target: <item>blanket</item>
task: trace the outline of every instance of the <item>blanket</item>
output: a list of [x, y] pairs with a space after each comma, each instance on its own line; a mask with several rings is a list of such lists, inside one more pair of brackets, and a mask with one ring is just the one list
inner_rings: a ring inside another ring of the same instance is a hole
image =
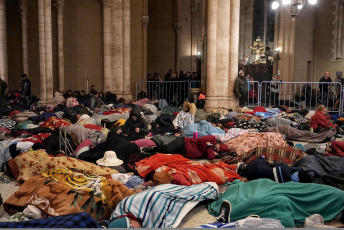
[[211, 215], [216, 216], [220, 215], [220, 208], [223, 200], [228, 200], [231, 204], [230, 220], [234, 221], [245, 218], [250, 215], [254, 214], [264, 218], [271, 218], [280, 220], [284, 227], [290, 228], [304, 224], [305, 219], [315, 213], [322, 215], [326, 222], [331, 220], [338, 216], [344, 209], [344, 191], [329, 186], [309, 183], [299, 183], [291, 182], [280, 184], [268, 179], [259, 179], [245, 183], [238, 180], [234, 181], [224, 193], [219, 195], [218, 199], [208, 205], [208, 209]]
[[46, 218], [42, 219], [26, 221], [18, 222], [0, 222], [0, 228], [75, 228], [101, 228], [94, 219], [87, 214], [82, 212], [72, 214], [55, 217]]
[[40, 127], [43, 127], [48, 128], [55, 131], [59, 129], [61, 127], [66, 127], [72, 124], [71, 123], [71, 122], [65, 119], [63, 119], [55, 117], [50, 117], [50, 118], [45, 121], [45, 122], [40, 125]]
[[250, 131], [238, 128], [231, 128], [233, 129], [229, 129], [224, 135], [216, 135], [217, 139], [221, 141], [223, 143], [227, 142], [245, 133], [249, 132]]
[[170, 175], [177, 174], [184, 176], [191, 184], [197, 184], [205, 182], [214, 182], [220, 185], [224, 184], [228, 181], [233, 181], [236, 179], [242, 179], [235, 171], [236, 167], [235, 165], [228, 165], [222, 162], [211, 164], [206, 164], [195, 161], [190, 160], [180, 155], [173, 155], [158, 154], [142, 160], [136, 163], [136, 169], [140, 176], [144, 178], [150, 173], [161, 167], [162, 171], [169, 173]]
[[223, 130], [217, 127], [212, 126], [210, 123], [204, 120], [203, 120], [199, 122], [201, 123], [195, 123], [189, 124], [185, 127], [182, 129], [185, 131], [186, 135], [186, 137], [193, 137], [193, 134], [196, 130], [198, 133], [198, 137], [202, 137], [208, 135], [224, 135], [225, 133]]
[[55, 168], [65, 167], [70, 169], [75, 168], [82, 170], [87, 170], [89, 173], [97, 175], [108, 175], [119, 172], [118, 171], [110, 168], [104, 167], [99, 166], [92, 163], [87, 162], [77, 159], [69, 157], [51, 157], [44, 151], [39, 150], [37, 151], [31, 151], [23, 153], [18, 156], [14, 159], [11, 159], [9, 163], [10, 168], [17, 181], [27, 181], [31, 177], [51, 169], [57, 169]]
[[69, 135], [74, 134], [77, 136], [78, 140], [77, 139], [78, 145], [87, 139], [90, 139], [94, 146], [107, 140], [106, 139], [105, 135], [101, 132], [93, 129], [86, 128], [82, 126], [76, 124], [72, 124], [65, 128], [65, 130]]
[[29, 204], [34, 206], [42, 211], [49, 216], [57, 216], [80, 212], [81, 211], [87, 213], [97, 220], [105, 219], [109, 218], [111, 213], [110, 208], [114, 207], [125, 197], [136, 193], [115, 180], [93, 175], [89, 175], [80, 171], [72, 171], [65, 168], [47, 171], [41, 175], [36, 175], [32, 177], [21, 186], [18, 191], [13, 194], [4, 204], [5, 211], [11, 215], [21, 211]]
[[294, 167], [301, 167], [305, 172], [309, 171], [313, 171], [318, 176], [322, 176], [331, 174], [336, 175], [344, 174], [344, 158], [342, 157], [335, 156], [327, 157], [324, 156], [319, 154], [314, 154], [316, 155], [311, 155], [303, 158], [296, 162], [293, 166]]
[[228, 146], [229, 150], [229, 151], [237, 153], [237, 155], [241, 155], [247, 153], [251, 150], [258, 147], [267, 147], [280, 146], [285, 147], [283, 146], [288, 146], [286, 142], [283, 138], [281, 134], [271, 133], [259, 133], [249, 132], [241, 135], [240, 136], [233, 139], [226, 143], [224, 143]]
[[278, 133], [286, 136], [286, 140], [287, 139], [295, 141], [307, 142], [316, 143], [322, 142], [329, 138], [330, 138], [336, 134], [331, 130], [321, 133], [315, 133], [308, 131], [299, 130], [295, 128], [293, 128], [289, 126], [280, 126], [278, 127], [270, 127], [265, 129], [264, 131]]
[[249, 152], [236, 157], [228, 157], [225, 159], [221, 159], [224, 160], [228, 164], [236, 164], [240, 162], [243, 162], [248, 165], [258, 158], [260, 157], [264, 157], [266, 161], [270, 162], [271, 163], [285, 163], [291, 166], [298, 160], [304, 157], [309, 156], [306, 153], [301, 150], [300, 149], [288, 146], [289, 147], [281, 147], [275, 146], [277, 147], [267, 147], [269, 148], [262, 147], [256, 148], [250, 151]]
[[101, 120], [106, 119], [107, 119], [111, 122], [118, 121], [116, 120], [122, 119], [127, 120], [129, 117], [129, 111], [128, 113], [122, 114], [115, 113], [108, 115], [93, 115], [91, 118], [95, 119], [96, 123], [96, 125], [101, 126], [102, 126], [101, 121]]

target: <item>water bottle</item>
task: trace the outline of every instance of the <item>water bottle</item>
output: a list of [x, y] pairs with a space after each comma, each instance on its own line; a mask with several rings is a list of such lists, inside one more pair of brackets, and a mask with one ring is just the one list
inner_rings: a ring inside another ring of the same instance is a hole
[[196, 130], [193, 134], [193, 138], [198, 138], [199, 136], [198, 137], [198, 132]]

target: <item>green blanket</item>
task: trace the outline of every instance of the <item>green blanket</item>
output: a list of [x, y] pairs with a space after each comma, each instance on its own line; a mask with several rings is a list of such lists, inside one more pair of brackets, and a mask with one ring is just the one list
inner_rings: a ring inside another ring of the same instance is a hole
[[250, 215], [256, 214], [263, 218], [271, 218], [280, 220], [283, 225], [288, 228], [304, 224], [305, 218], [313, 214], [321, 214], [324, 218], [325, 222], [333, 219], [339, 215], [344, 209], [344, 191], [329, 186], [316, 184], [307, 184], [291, 182], [283, 184], [280, 184], [268, 179], [260, 179], [245, 183], [238, 180], [234, 181], [224, 193], [219, 195], [218, 199], [208, 205], [209, 213], [215, 216], [219, 215], [221, 204], [223, 200], [228, 200], [232, 207], [230, 217], [231, 222], [245, 218]]

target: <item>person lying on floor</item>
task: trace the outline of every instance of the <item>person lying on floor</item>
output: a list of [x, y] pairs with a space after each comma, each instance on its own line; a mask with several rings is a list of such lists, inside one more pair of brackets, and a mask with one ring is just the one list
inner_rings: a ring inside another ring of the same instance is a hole
[[231, 182], [237, 179], [241, 179], [241, 176], [236, 173], [237, 165], [228, 165], [223, 162], [213, 163], [213, 164], [196, 161], [192, 161], [180, 155], [170, 155], [157, 153], [158, 154], [142, 160], [136, 164], [136, 170], [140, 176], [152, 186], [156, 186], [162, 184], [169, 183], [189, 186], [206, 182], [214, 182], [219, 185], [223, 185], [227, 182]]
[[198, 123], [196, 123], [190, 124], [183, 128], [183, 129], [186, 133], [187, 138], [188, 137], [192, 137], [194, 133], [195, 132], [197, 131], [199, 137], [202, 137], [208, 135], [223, 135], [226, 133], [220, 127], [216, 127], [215, 125], [208, 122], [204, 120], [202, 120]]
[[[335, 142], [325, 144], [326, 145], [324, 153], [325, 156], [337, 156], [344, 157], [344, 142], [342, 141], [333, 141]], [[324, 144], [323, 144], [320, 146], [324, 146]]]
[[314, 132], [319, 133], [330, 130], [334, 131], [337, 129], [337, 125], [336, 124], [332, 124], [326, 117], [327, 111], [328, 111], [326, 106], [320, 105], [316, 110], [315, 114], [311, 117], [311, 119], [310, 124], [313, 129]]
[[110, 219], [111, 222], [108, 226], [108, 228], [175, 228], [180, 224], [182, 220], [199, 202], [207, 200], [214, 200], [219, 196], [218, 187], [215, 183], [209, 182], [187, 187], [168, 184], [163, 184], [144, 191], [131, 196], [127, 197], [118, 204]]
[[130, 142], [138, 145], [139, 148], [143, 150], [143, 148], [148, 147], [154, 147], [159, 146], [166, 145], [173, 141], [178, 137], [186, 137], [186, 135], [184, 131], [182, 130], [178, 130], [173, 134], [157, 135], [153, 136], [150, 140], [149, 138], [145, 139], [140, 139], [133, 141]]
[[152, 149], [144, 148], [143, 151], [152, 152], [164, 153], [169, 154], [179, 154], [184, 156], [189, 159], [205, 159], [212, 160], [216, 158], [220, 158], [224, 156], [229, 155], [228, 151], [228, 147], [224, 144], [219, 143], [215, 136], [209, 135], [198, 138], [178, 137], [173, 141], [166, 145], [150, 148]]
[[153, 129], [149, 130], [150, 134], [150, 136], [172, 132], [174, 131], [173, 120], [173, 116], [165, 114], [163, 114], [156, 118], [155, 122], [151, 122], [152, 128]]
[[120, 136], [122, 138], [127, 139], [130, 141], [132, 141], [145, 138], [145, 135], [148, 135], [149, 131], [148, 130], [148, 126], [146, 121], [142, 116], [140, 112], [136, 109], [133, 109], [130, 113], [129, 117], [123, 126], [119, 127], [119, 128], [116, 132], [116, 134]]

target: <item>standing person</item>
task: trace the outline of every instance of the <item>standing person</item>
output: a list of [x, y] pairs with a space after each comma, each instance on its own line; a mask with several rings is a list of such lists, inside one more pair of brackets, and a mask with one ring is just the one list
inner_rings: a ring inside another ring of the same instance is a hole
[[336, 111], [338, 108], [340, 102], [340, 98], [341, 88], [344, 84], [342, 76], [342, 72], [340, 71], [339, 70], [336, 74], [336, 78], [334, 82], [339, 83], [342, 85], [337, 84], [335, 85], [336, 97], [337, 95], [336, 99], [335, 106], [334, 110]]
[[330, 91], [331, 86], [330, 84], [332, 81], [330, 77], [330, 73], [329, 72], [325, 72], [325, 75], [320, 79], [319, 83], [323, 83], [319, 85], [322, 101], [322, 105], [328, 107], [329, 102], [328, 101], [329, 89]]
[[275, 74], [272, 79], [271, 84], [270, 90], [271, 92], [271, 104], [274, 105], [279, 104], [279, 95], [280, 89], [281, 79], [280, 75]]
[[240, 107], [244, 107], [247, 102], [248, 92], [248, 85], [247, 81], [245, 77], [245, 73], [242, 69], [241, 71], [240, 69], [238, 78], [235, 80], [234, 87], [234, 92], [238, 98], [239, 100], [239, 105]]
[[25, 99], [28, 106], [30, 107], [31, 88], [31, 83], [26, 74], [23, 74], [22, 77], [22, 89], [21, 93], [24, 98]]
[[0, 99], [0, 105], [5, 105], [6, 102], [5, 101], [6, 94], [7, 84], [1, 77], [0, 79], [1, 88]]

